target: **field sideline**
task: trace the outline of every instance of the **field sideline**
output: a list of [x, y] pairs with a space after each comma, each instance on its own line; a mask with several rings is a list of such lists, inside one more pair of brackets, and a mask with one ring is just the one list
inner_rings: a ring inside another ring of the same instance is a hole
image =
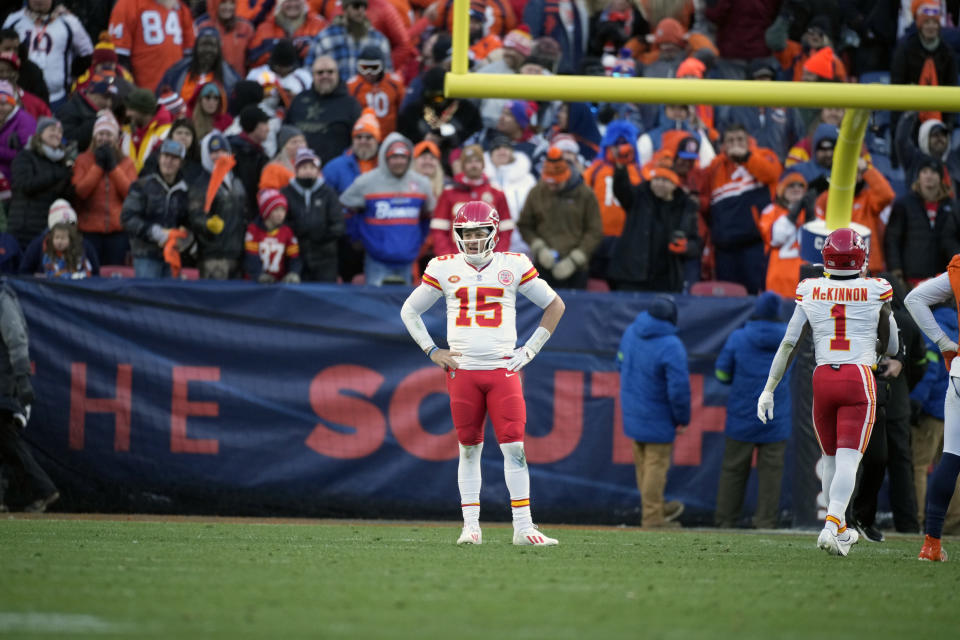
[[[633, 528], [543, 527], [561, 540], [555, 548], [513, 548], [508, 524], [486, 525], [482, 547], [456, 547], [457, 523], [401, 523], [299, 520], [286, 522], [221, 519], [106, 516], [98, 520], [55, 513], [41, 518], [9, 517], [0, 521], [0, 637], [47, 638], [232, 638], [236, 637], [307, 638], [735, 638], [794, 639], [855, 634], [872, 639], [956, 637], [960, 614], [955, 598], [960, 582], [956, 561], [940, 565], [916, 561], [920, 536], [894, 536], [881, 544], [859, 543], [848, 558], [832, 558], [815, 548], [815, 533], [731, 533], [691, 529], [660, 534]], [[946, 541], [946, 547], [960, 556], [960, 542]]]

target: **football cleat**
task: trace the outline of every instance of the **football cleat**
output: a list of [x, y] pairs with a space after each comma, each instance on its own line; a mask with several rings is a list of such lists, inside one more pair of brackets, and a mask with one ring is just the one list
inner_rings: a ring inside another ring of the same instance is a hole
[[820, 533], [817, 542], [817, 546], [821, 549], [833, 555], [839, 555], [839, 549], [836, 535], [829, 528], [824, 528]]
[[847, 527], [844, 532], [837, 535], [836, 537], [839, 555], [843, 556], [847, 556], [851, 547], [859, 541], [859, 534], [854, 528]]
[[514, 530], [513, 544], [521, 546], [553, 546], [559, 544], [557, 539], [551, 538], [541, 533], [536, 524], [530, 527], [522, 530]]
[[945, 562], [948, 560], [946, 551], [941, 548], [941, 540], [930, 536], [926, 534], [924, 543], [917, 558], [922, 561]]
[[468, 544], [478, 545], [482, 544], [482, 533], [480, 527], [475, 525], [464, 525], [460, 536], [457, 541], [457, 545]]

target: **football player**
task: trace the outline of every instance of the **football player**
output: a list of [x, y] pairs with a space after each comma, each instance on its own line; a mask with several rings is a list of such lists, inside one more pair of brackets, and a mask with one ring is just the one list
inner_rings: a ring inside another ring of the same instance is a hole
[[944, 407], [943, 455], [934, 472], [930, 485], [926, 509], [925, 540], [918, 557], [920, 560], [947, 561], [947, 555], [941, 546], [941, 537], [946, 511], [954, 492], [957, 477], [960, 472], [960, 359], [956, 358], [958, 347], [942, 330], [931, 312], [930, 307], [952, 299], [960, 300], [960, 255], [955, 255], [949, 264], [946, 272], [921, 283], [905, 297], [905, 306], [924, 333], [941, 349], [949, 375]]
[[[495, 252], [500, 218], [495, 208], [479, 200], [465, 203], [454, 216], [452, 233], [459, 252], [431, 259], [422, 277], [422, 283], [405, 301], [400, 314], [409, 333], [432, 362], [445, 369], [453, 421], [459, 444], [458, 478], [464, 523], [458, 544], [481, 544], [482, 536], [479, 524], [483, 430], [485, 418], [489, 415], [504, 458], [504, 476], [510, 496], [514, 528], [513, 545], [555, 546], [558, 541], [541, 533], [533, 523], [530, 508], [530, 483], [523, 442], [526, 414], [519, 371], [537, 355], [556, 327], [565, 309], [563, 301], [539, 275], [528, 258], [522, 254]], [[516, 300], [518, 291], [544, 310], [540, 325], [525, 344], [516, 348]], [[442, 296], [446, 300], [448, 350], [437, 347], [420, 317]]]
[[897, 327], [890, 309], [892, 289], [887, 280], [861, 277], [868, 253], [863, 238], [850, 228], [840, 228], [829, 234], [822, 250], [825, 276], [803, 280], [796, 289], [797, 305], [770, 369], [765, 388], [758, 400], [757, 417], [764, 423], [773, 418], [774, 390], [788, 367], [791, 355], [805, 327], [811, 328], [817, 366], [813, 375], [813, 414], [815, 433], [823, 454], [822, 491], [828, 507], [825, 525], [816, 542], [820, 548], [834, 555], [846, 556], [860, 535], [845, 524], [845, 513], [855, 485], [857, 469], [870, 437], [876, 410], [876, 385], [872, 370], [877, 361], [878, 340], [887, 355], [897, 355], [899, 343]]

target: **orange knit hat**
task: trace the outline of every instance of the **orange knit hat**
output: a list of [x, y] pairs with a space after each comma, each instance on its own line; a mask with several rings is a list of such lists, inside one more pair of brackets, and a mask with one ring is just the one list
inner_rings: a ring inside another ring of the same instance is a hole
[[650, 180], [657, 178], [667, 179], [676, 186], [683, 186], [677, 174], [673, 170], [662, 167], [652, 167], [647, 173], [647, 179]]
[[372, 135], [379, 143], [381, 140], [381, 131], [379, 121], [373, 109], [369, 107], [363, 109], [361, 115], [357, 120], [353, 127], [352, 134], [355, 135], [359, 133], [366, 133]]
[[835, 80], [834, 53], [830, 47], [823, 47], [809, 58], [803, 65], [803, 69], [821, 78], [828, 80]]
[[935, 0], [913, 0], [911, 4], [911, 14], [914, 18], [914, 20], [919, 26], [918, 13], [923, 7], [923, 12], [925, 16], [935, 17], [938, 21], [941, 11], [940, 3]]
[[556, 147], [549, 147], [541, 176], [544, 182], [558, 184], [562, 184], [568, 181], [571, 176], [571, 170], [569, 165], [563, 156], [562, 150]]
[[694, 57], [688, 57], [678, 66], [676, 73], [676, 78], [698, 78], [702, 79], [706, 70], [706, 65], [701, 61]]

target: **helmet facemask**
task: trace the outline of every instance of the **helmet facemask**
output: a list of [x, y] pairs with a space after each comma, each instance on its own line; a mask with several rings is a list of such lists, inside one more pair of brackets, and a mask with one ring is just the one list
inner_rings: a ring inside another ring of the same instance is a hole
[[[488, 261], [493, 253], [496, 243], [497, 230], [493, 224], [481, 224], [473, 223], [468, 225], [455, 225], [453, 231], [454, 239], [460, 253], [464, 255], [465, 260], [474, 266], [478, 266]], [[466, 231], [483, 230], [487, 231], [487, 235], [474, 239], [463, 239]]]

